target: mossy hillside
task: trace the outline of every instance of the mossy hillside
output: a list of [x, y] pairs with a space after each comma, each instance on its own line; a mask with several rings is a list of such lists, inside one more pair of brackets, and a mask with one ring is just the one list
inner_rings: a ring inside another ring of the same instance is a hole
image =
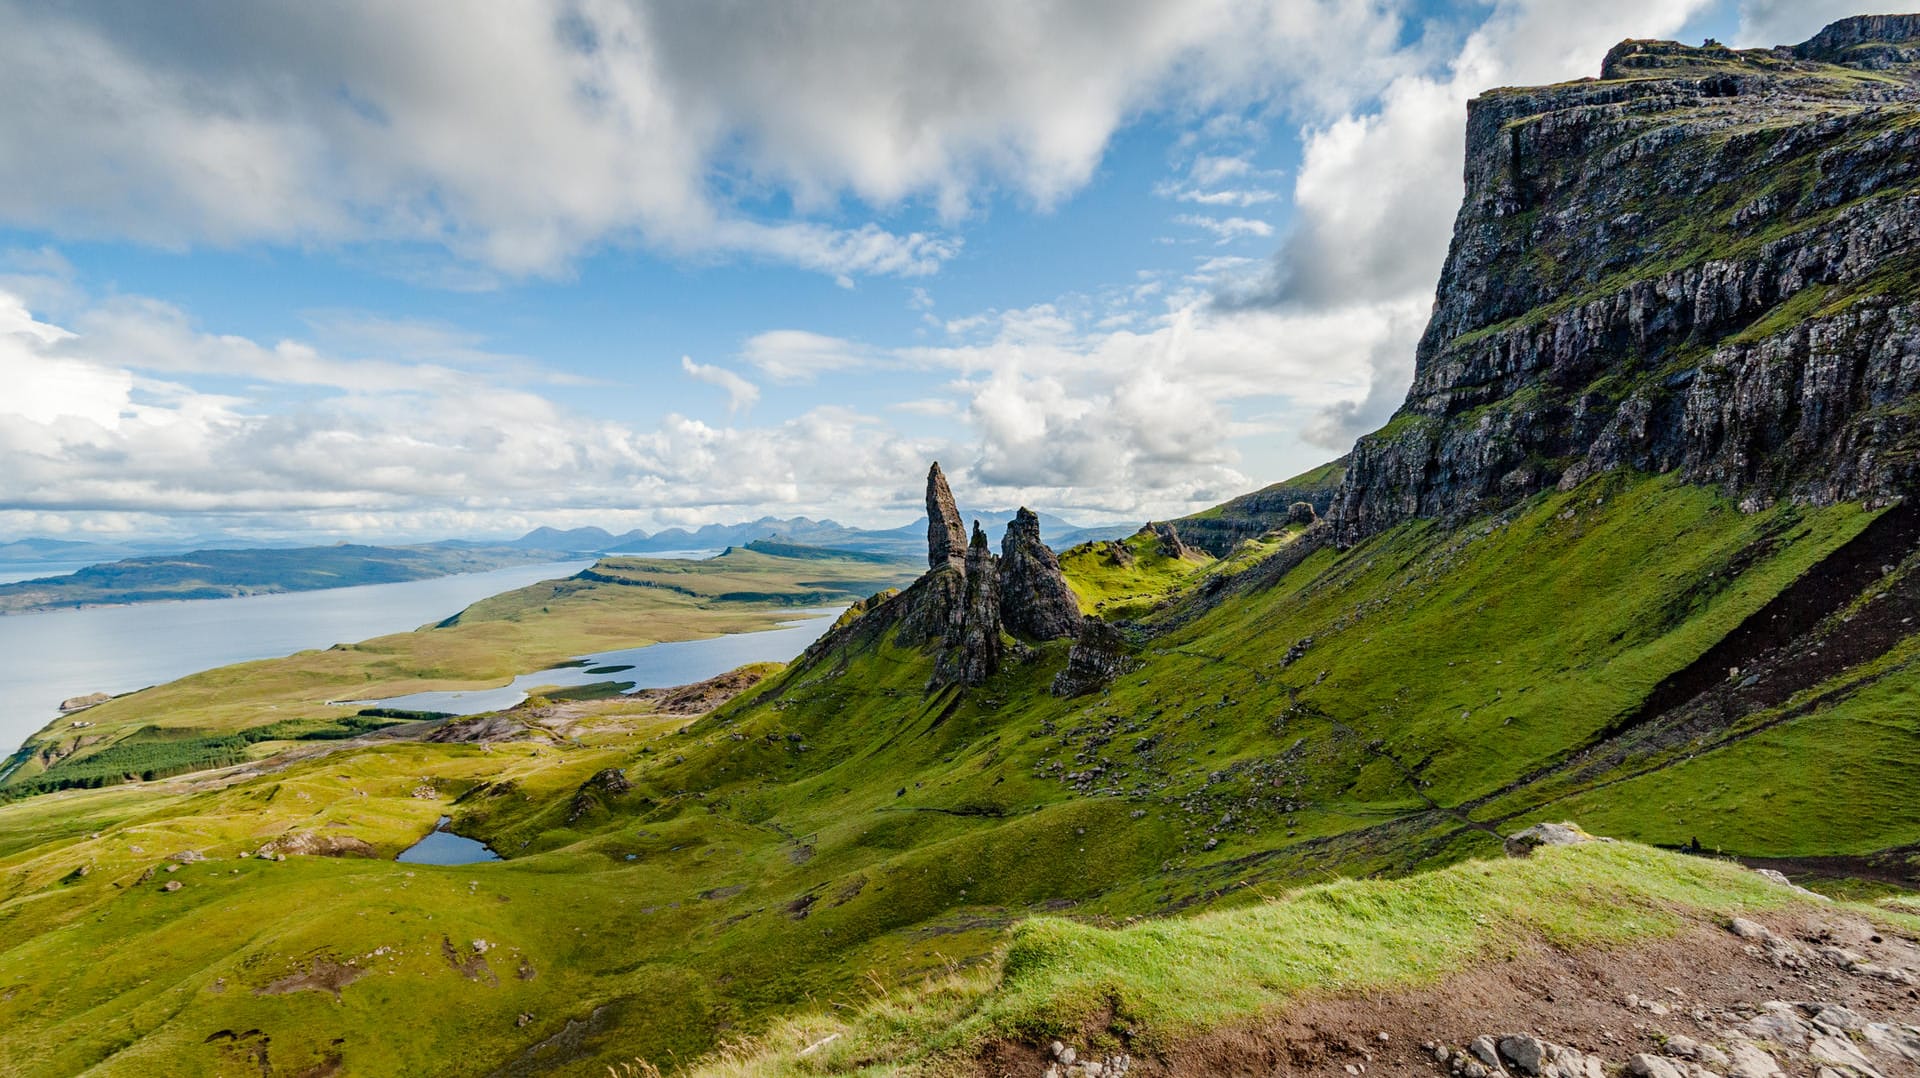
[[[1265, 589], [1193, 587], [1152, 619], [1168, 627], [1141, 646], [1137, 671], [1092, 696], [1063, 701], [1046, 692], [1070, 645], [1042, 645], [976, 690], [927, 693], [930, 657], [889, 643], [824, 652], [692, 726], [636, 708], [557, 746], [398, 746], [345, 751], [215, 791], [175, 779], [146, 803], [133, 789], [63, 793], [0, 809], [0, 933], [0, 983], [22, 986], [0, 1015], [37, 1047], [27, 1073], [131, 1073], [165, 1049], [182, 1072], [217, 1070], [225, 1056], [203, 1039], [222, 1028], [266, 1030], [291, 1061], [344, 1051], [354, 1072], [459, 1073], [458, 1060], [511, 1060], [576, 1020], [574, 1048], [540, 1065], [560, 1073], [602, 1073], [595, 1059], [688, 1057], [812, 1000], [856, 1004], [877, 991], [984, 962], [1022, 920], [1049, 912], [1102, 921], [1259, 906], [1260, 896], [1331, 873], [1396, 875], [1498, 851], [1496, 838], [1455, 806], [1492, 793], [1590, 736], [1873, 517], [1854, 506], [1741, 513], [1718, 495], [1665, 480], [1614, 476], [1455, 532], [1409, 524], [1344, 553], [1324, 547]], [[352, 860], [233, 861], [266, 827], [326, 826], [394, 850], [444, 811], [511, 860], [443, 870]], [[1896, 814], [1810, 819], [1786, 836], [1686, 811], [1687, 829], [1733, 853], [1915, 839]], [[1769, 782], [1733, 743], [1704, 750], [1664, 791], [1590, 827], [1666, 840], [1668, 804], [1729, 782]], [[253, 995], [300, 963], [370, 954], [399, 945], [398, 970], [330, 992]], [[471, 982], [442, 953], [442, 935], [459, 948], [480, 937], [524, 954], [539, 976]], [[1890, 773], [1816, 757], [1773, 763], [1870, 803]], [[160, 897], [135, 874], [176, 840], [229, 860], [179, 870], [188, 890]], [[1571, 797], [1605, 798], [1605, 785], [1522, 784], [1501, 811], [1560, 815]], [[623, 766], [635, 789], [576, 805], [578, 785], [604, 766]], [[74, 990], [38, 981], [109, 954], [135, 960], [125, 975], [81, 970]], [[407, 904], [429, 878], [453, 880], [409, 917]], [[218, 887], [218, 908], [165, 902]], [[1832, 717], [1823, 711], [1780, 723], [1779, 737]], [[409, 795], [427, 777], [443, 792], [430, 802]], [[1913, 684], [1898, 670], [1874, 685]]]
[[[57, 719], [28, 741], [26, 759], [7, 776], [6, 785], [19, 789], [68, 782], [86, 784], [118, 780], [118, 770], [161, 777], [274, 751], [280, 744], [245, 733], [266, 726], [336, 726], [348, 713], [336, 701], [364, 700], [416, 692], [503, 684], [520, 673], [550, 667], [583, 653], [774, 627], [793, 616], [792, 608], [831, 600], [847, 602], [913, 574], [908, 564], [865, 557], [779, 557], [739, 548], [705, 561], [621, 558], [604, 560], [587, 576], [542, 582], [483, 600], [437, 626], [289, 656], [219, 668], [106, 702], [87, 711], [85, 729]], [[115, 750], [124, 760], [88, 761]]]
[[[812, 1012], [783, 1019], [765, 1034], [689, 1071], [700, 1078], [837, 1074], [888, 1075], [965, 1073], [972, 1054], [997, 1038], [1032, 1043], [1056, 1038], [1114, 1047], [1122, 1030], [1133, 1052], [1149, 1052], [1208, 1029], [1260, 1017], [1302, 995], [1389, 989], [1432, 983], [1471, 964], [1542, 946], [1576, 949], [1619, 946], [1804, 901], [1735, 866], [1619, 842], [1542, 850], [1525, 860], [1473, 861], [1395, 881], [1344, 881], [1308, 887], [1237, 909], [1108, 929], [1062, 918], [1039, 918], [1020, 924], [990, 967], [939, 977], [912, 991], [888, 994], [849, 1014]], [[1867, 914], [1888, 922], [1900, 916], [1883, 908]]]
[[1159, 538], [1146, 530], [1125, 539], [1081, 544], [1060, 554], [1061, 568], [1084, 613], [1114, 620], [1136, 615], [1169, 598], [1194, 581], [1216, 559], [1196, 549], [1179, 558], [1163, 552]]

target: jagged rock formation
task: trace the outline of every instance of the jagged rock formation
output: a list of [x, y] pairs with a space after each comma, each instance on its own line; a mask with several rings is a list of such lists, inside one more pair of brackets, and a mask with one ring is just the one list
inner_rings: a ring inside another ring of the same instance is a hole
[[1185, 544], [1171, 523], [1165, 522], [1150, 522], [1140, 530], [1144, 533], [1150, 533], [1158, 539], [1158, 550], [1164, 556], [1177, 559], [1184, 558], [1192, 552]]
[[1082, 618], [1076, 598], [1068, 586], [1054, 552], [1041, 541], [1038, 517], [1023, 506], [1008, 526], [1002, 542], [999, 570], [1001, 616], [1008, 632], [1033, 640], [1049, 640], [1076, 635]]
[[964, 564], [964, 584], [959, 602], [951, 607], [933, 679], [936, 684], [978, 685], [998, 671], [1002, 653], [1002, 612], [997, 560], [991, 552], [984, 532], [976, 520]]
[[937, 463], [929, 471], [926, 493], [929, 512], [929, 570], [903, 592], [879, 594], [852, 607], [830, 631], [808, 648], [801, 662], [824, 662], [833, 654], [891, 631], [900, 646], [936, 648], [935, 667], [928, 688], [956, 685], [980, 685], [998, 671], [1008, 646], [1003, 636], [1038, 642], [1076, 635], [1083, 619], [1057, 559], [1040, 538], [1038, 517], [1023, 507], [1006, 529], [1000, 558], [993, 555], [981, 525], [976, 520], [971, 540], [965, 543], [954, 500]]
[[936, 569], [944, 565], [962, 566], [966, 560], [968, 545], [967, 534], [948, 484], [937, 462], [931, 465], [927, 478], [926, 505], [928, 520], [929, 567]]
[[1608, 54], [1602, 80], [1484, 94], [1469, 106], [1466, 196], [1406, 402], [1388, 426], [1358, 442], [1330, 517], [1343, 544], [1417, 516], [1466, 516], [1618, 468], [1678, 473], [1691, 481], [1717, 485], [1754, 507], [1780, 500], [1883, 500], [1904, 495], [1920, 473], [1920, 411], [1908, 406], [1920, 379], [1920, 19], [1901, 16], [1842, 20], [1796, 48], [1741, 51], [1628, 41]]

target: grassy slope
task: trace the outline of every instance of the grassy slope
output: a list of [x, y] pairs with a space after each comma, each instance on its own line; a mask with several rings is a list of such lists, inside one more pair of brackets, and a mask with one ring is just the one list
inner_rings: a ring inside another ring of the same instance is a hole
[[[1189, 619], [1174, 608], [1135, 672], [1102, 693], [1065, 702], [1045, 693], [1067, 645], [1047, 644], [976, 692], [924, 695], [928, 658], [890, 646], [828, 655], [689, 728], [635, 714], [559, 750], [406, 745], [337, 756], [218, 791], [144, 797], [131, 791], [72, 792], [0, 808], [1, 1015], [35, 1050], [23, 1071], [131, 1073], [163, 1051], [178, 1071], [216, 1069], [222, 1049], [201, 1043], [220, 1028], [269, 1031], [277, 1065], [343, 1052], [355, 1073], [458, 1073], [466, 1059], [506, 1060], [577, 1020], [570, 1064], [536, 1054], [528, 1064], [591, 1075], [597, 1058], [689, 1056], [808, 1001], [859, 1002], [874, 989], [985, 960], [1026, 917], [1063, 909], [1094, 920], [1249, 906], [1258, 892], [1339, 874], [1400, 874], [1498, 850], [1494, 838], [1458, 809], [1580, 744], [1873, 517], [1856, 506], [1740, 513], [1713, 493], [1658, 480], [1611, 477], [1455, 533], [1413, 524], [1342, 554], [1322, 549], [1280, 580]], [[1739, 853], [1840, 852], [1920, 839], [1920, 808], [1892, 792], [1920, 763], [1906, 696], [1916, 684], [1896, 652], [1873, 687], [1665, 771], [1656, 797], [1623, 798], [1568, 782], [1527, 786], [1473, 813], [1519, 821], [1572, 814], [1600, 832], [1668, 841], [1678, 828]], [[267, 833], [315, 819], [392, 851], [447, 805], [404, 795], [424, 775], [442, 775], [449, 796], [497, 771], [519, 772], [514, 787], [454, 804], [455, 825], [511, 855], [508, 864], [443, 869], [363, 861], [224, 862], [183, 868], [180, 895], [130, 886], [137, 870], [178, 843], [226, 857]], [[341, 993], [252, 994], [314, 956], [361, 957], [398, 946], [392, 968]], [[1847, 815], [1699, 811], [1722, 787], [1844, 794]], [[524, 954], [540, 975], [522, 982], [513, 955], [494, 964], [500, 984], [468, 980], [440, 954], [442, 934], [457, 948], [477, 936]], [[589, 774], [624, 765], [638, 788], [570, 821], [571, 790]], [[1014, 936], [1092, 952], [1109, 946], [1050, 921]], [[1837, 725], [1872, 733], [1858, 748], [1788, 755]], [[1140, 1013], [1178, 1026], [1183, 985], [1172, 981]], [[1042, 976], [1031, 1013], [1066, 1015]], [[1444, 908], [1421, 931], [1451, 929]]]
[[[608, 558], [591, 570], [603, 580], [575, 578], [541, 582], [480, 601], [439, 626], [291, 656], [218, 668], [98, 705], [76, 718], [90, 725], [75, 729], [74, 718], [55, 719], [26, 744], [35, 753], [50, 747], [65, 755], [51, 771], [35, 756], [7, 778], [13, 787], [81, 771], [89, 757], [119, 743], [124, 757], [137, 742], [147, 745], [162, 777], [211, 760], [211, 741], [273, 723], [324, 724], [344, 714], [328, 701], [379, 698], [419, 691], [495, 685], [587, 652], [767, 628], [792, 617], [792, 607], [851, 600], [913, 573], [908, 565], [866, 558], [784, 558], [738, 548], [708, 561]], [[275, 746], [245, 749], [255, 755]]]
[[[1807, 900], [1732, 865], [1621, 843], [1545, 849], [1524, 860], [1473, 861], [1397, 881], [1347, 881], [1311, 886], [1244, 908], [1108, 929], [1050, 916], [1019, 925], [992, 965], [877, 999], [849, 1013], [809, 1013], [784, 1020], [764, 1035], [691, 1072], [704, 1078], [840, 1074], [883, 1075], [956, 1071], [981, 1043], [1000, 1037], [1040, 1044], [1054, 1037], [1118, 1047], [1113, 1031], [1125, 1028], [1131, 1052], [1152, 1052], [1194, 1032], [1264, 1015], [1288, 1000], [1311, 994], [1421, 985], [1478, 962], [1540, 943], [1568, 949], [1617, 946], [1669, 934], [1691, 921], [1718, 921]], [[1860, 911], [1911, 928], [1917, 924], [1889, 907]]]

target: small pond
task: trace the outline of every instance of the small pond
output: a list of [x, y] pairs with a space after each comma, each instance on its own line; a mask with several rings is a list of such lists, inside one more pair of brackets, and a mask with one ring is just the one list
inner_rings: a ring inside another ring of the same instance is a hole
[[400, 862], [435, 865], [458, 865], [501, 860], [498, 854], [485, 844], [477, 840], [457, 835], [449, 830], [450, 817], [441, 816], [434, 830], [412, 846], [401, 852], [395, 859]]

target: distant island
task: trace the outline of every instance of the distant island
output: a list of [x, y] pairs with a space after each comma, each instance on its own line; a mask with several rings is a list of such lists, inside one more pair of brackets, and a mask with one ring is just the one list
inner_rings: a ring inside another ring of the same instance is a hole
[[[800, 545], [865, 555], [916, 556], [927, 535], [924, 517], [895, 529], [861, 530], [826, 520], [766, 517], [755, 521], [649, 533], [637, 530], [616, 534], [594, 526], [564, 530], [541, 526], [512, 541], [449, 540], [430, 544], [389, 546], [350, 544], [323, 546], [211, 549], [143, 554], [91, 565], [71, 573], [0, 584], [0, 615], [175, 600], [226, 598], [410, 581], [583, 556], [719, 550], [757, 543]], [[1060, 547], [1121, 537], [1135, 530], [1133, 525], [1084, 528], [1045, 514], [1037, 515], [1045, 539]], [[23, 539], [0, 547], [22, 556], [86, 556], [89, 544]], [[1011, 511], [981, 511], [969, 516], [996, 527], [1011, 519]]]
[[90, 566], [73, 573], [0, 585], [0, 614], [18, 614], [80, 607], [176, 600], [224, 598], [420, 580], [551, 560], [564, 556], [561, 552], [506, 545], [478, 546], [451, 544], [394, 547], [342, 544], [331, 546], [272, 549], [201, 550], [177, 554], [142, 556]]

